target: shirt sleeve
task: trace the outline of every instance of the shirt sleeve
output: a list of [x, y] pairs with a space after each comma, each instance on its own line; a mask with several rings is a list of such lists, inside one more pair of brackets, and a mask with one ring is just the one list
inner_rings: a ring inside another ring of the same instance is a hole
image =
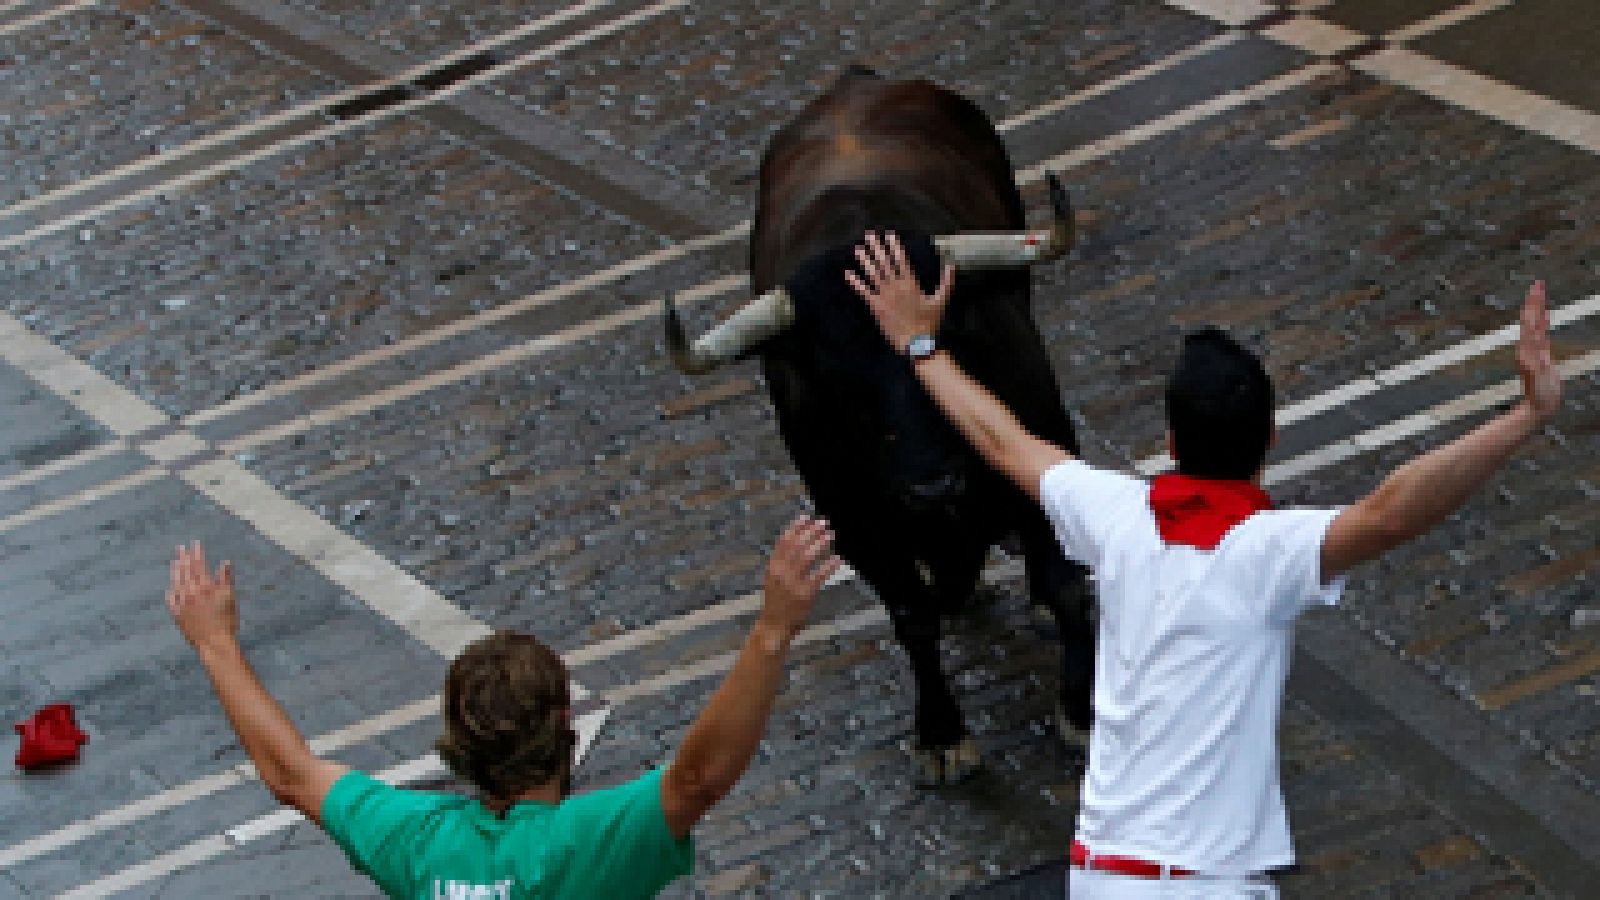
[[438, 803], [434, 795], [396, 788], [357, 770], [350, 770], [334, 783], [324, 801], [322, 809], [323, 828], [340, 848], [354, 867], [370, 877], [389, 896], [407, 896], [414, 880], [410, 868], [417, 839]]
[[1321, 575], [1321, 548], [1329, 526], [1341, 509], [1327, 509], [1290, 509], [1263, 513], [1266, 524], [1256, 556], [1265, 579], [1260, 594], [1265, 605], [1264, 612], [1267, 620], [1281, 626], [1290, 624], [1304, 611], [1315, 606], [1337, 604], [1345, 584], [1343, 575], [1324, 584]]
[[1096, 468], [1073, 458], [1054, 465], [1045, 472], [1040, 481], [1040, 501], [1065, 555], [1092, 568], [1098, 567], [1112, 528], [1116, 523], [1125, 521], [1129, 505], [1147, 509], [1148, 485], [1143, 481], [1115, 471]]
[[658, 768], [634, 780], [614, 787], [573, 796], [563, 803], [563, 812], [574, 817], [573, 824], [585, 834], [584, 845], [593, 865], [605, 871], [628, 872], [627, 883], [638, 891], [626, 891], [630, 896], [652, 897], [672, 881], [692, 872], [695, 852], [692, 837], [678, 840], [669, 829], [661, 800], [661, 781], [665, 769]]

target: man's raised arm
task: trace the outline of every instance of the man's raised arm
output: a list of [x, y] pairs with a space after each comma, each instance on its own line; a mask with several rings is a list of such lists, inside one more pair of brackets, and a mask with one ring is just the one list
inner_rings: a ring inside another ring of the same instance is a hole
[[[939, 349], [933, 355], [913, 362], [915, 373], [942, 411], [988, 463], [997, 469], [1032, 498], [1038, 499], [1042, 475], [1052, 466], [1071, 457], [1070, 453], [1028, 432], [1014, 414], [987, 389], [965, 373], [949, 354]], [[923, 294], [897, 235], [891, 233], [882, 238], [870, 231], [856, 251], [865, 279], [850, 270], [844, 274], [847, 281], [866, 302], [893, 349], [903, 353], [913, 337], [936, 334], [954, 281], [954, 268], [946, 264], [934, 295]]]
[[266, 690], [245, 657], [237, 639], [238, 617], [231, 563], [223, 563], [214, 573], [208, 569], [202, 545], [197, 542], [187, 547], [179, 546], [171, 566], [171, 581], [165, 601], [183, 636], [194, 648], [238, 737], [265, 783], [279, 801], [296, 808], [320, 826], [322, 802], [335, 782], [349, 769], [345, 765], [317, 757], [279, 703]]
[[802, 516], [794, 521], [777, 540], [765, 576], [762, 608], [731, 670], [690, 727], [661, 781], [662, 807], [670, 831], [681, 840], [690, 833], [695, 823], [733, 788], [749, 764], [757, 748], [782, 681], [789, 644], [805, 624], [819, 590], [843, 563], [831, 553], [833, 535], [826, 521]]
[[1340, 513], [1329, 526], [1321, 552], [1322, 578], [1325, 582], [1426, 532], [1457, 509], [1510, 459], [1523, 442], [1560, 409], [1561, 376], [1552, 359], [1548, 332], [1549, 318], [1543, 281], [1530, 287], [1521, 315], [1521, 329], [1517, 356], [1525, 395], [1516, 406], [1451, 442], [1412, 459], [1389, 475], [1376, 489]]

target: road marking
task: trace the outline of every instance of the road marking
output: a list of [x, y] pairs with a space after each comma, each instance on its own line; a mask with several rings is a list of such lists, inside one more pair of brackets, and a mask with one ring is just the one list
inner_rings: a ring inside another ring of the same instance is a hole
[[[1381, 36], [1371, 52], [1349, 61], [1348, 66], [1382, 80], [1431, 96], [1446, 103], [1593, 153], [1600, 153], [1600, 116], [1481, 74], [1432, 58], [1400, 45], [1510, 6], [1514, 0], [1474, 0], [1445, 10]], [[1299, 15], [1261, 33], [1281, 43], [1321, 55], [1332, 55], [1361, 43], [1361, 36], [1336, 24], [1307, 15]], [[1233, 0], [1167, 0], [1167, 4], [1232, 26], [1238, 22], [1244, 8], [1257, 5]]]
[[1446, 9], [1426, 18], [1402, 27], [1387, 34], [1386, 39], [1393, 43], [1403, 43], [1433, 34], [1476, 17], [1511, 6], [1516, 0], [1475, 0], [1467, 3]]
[[[285, 421], [222, 443], [220, 447], [225, 453], [232, 454], [307, 432], [313, 428], [339, 421], [508, 365], [528, 360], [551, 350], [599, 335], [662, 313], [660, 301], [652, 300], [633, 305], [465, 362]], [[739, 274], [723, 276], [674, 295], [683, 307], [748, 286], [747, 276]]]
[[305, 103], [257, 118], [214, 134], [201, 137], [165, 151], [120, 165], [87, 178], [0, 209], [0, 220], [63, 201], [110, 183], [130, 178], [148, 170], [271, 130], [299, 118], [325, 114], [339, 105], [382, 90], [408, 85], [420, 77], [541, 32], [592, 11], [614, 4], [618, 0], [587, 0], [526, 23], [514, 29], [482, 40], [436, 59], [408, 67], [395, 76], [368, 82], [334, 92]]
[[1110, 155], [1150, 139], [1171, 133], [1194, 123], [1291, 90], [1338, 70], [1330, 63], [1313, 63], [1267, 79], [1247, 87], [1229, 91], [1121, 132], [1065, 152], [1029, 167], [1019, 173], [1019, 183], [1030, 183], [1042, 180], [1046, 172], [1070, 169]]
[[1352, 62], [1352, 67], [1376, 77], [1428, 95], [1449, 104], [1592, 153], [1600, 153], [1600, 115], [1572, 107], [1555, 100], [1431, 58], [1404, 47], [1390, 47]]
[[1071, 94], [1019, 113], [1003, 120], [996, 129], [1003, 134], [1134, 83], [1165, 72], [1182, 64], [1232, 45], [1244, 36], [1243, 32], [1229, 30], [1171, 55]]
[[380, 362], [408, 355], [456, 336], [482, 329], [503, 319], [551, 304], [585, 292], [614, 284], [634, 275], [703, 250], [728, 244], [747, 235], [751, 223], [745, 221], [717, 233], [697, 238], [621, 262], [581, 278], [533, 293], [511, 302], [457, 319], [439, 326], [268, 386], [185, 418], [182, 423], [191, 427], [245, 411], [269, 401], [319, 385]]
[[[215, 460], [177, 471], [179, 477], [347, 590], [421, 643], [450, 658], [468, 642], [489, 632], [484, 626], [404, 570], [281, 493], [232, 460]], [[167, 415], [87, 364], [33, 332], [11, 315], [0, 311], [0, 358], [122, 438], [159, 428], [169, 421]], [[166, 468], [150, 467], [89, 490], [0, 519], [1, 531], [163, 478]], [[181, 430], [138, 447], [156, 461], [181, 459], [207, 446], [193, 435]]]
[[166, 476], [166, 471], [159, 467], [147, 467], [134, 472], [68, 495], [35, 505], [0, 519], [0, 533], [6, 533], [33, 523], [158, 481]]
[[436, 104], [517, 70], [610, 35], [657, 16], [686, 6], [690, 0], [659, 0], [652, 4], [518, 56], [511, 60], [434, 91], [374, 110], [364, 115], [343, 119], [228, 159], [194, 169], [157, 184], [111, 199], [88, 208], [38, 225], [26, 231], [0, 238], [0, 250], [14, 248], [153, 197], [172, 194], [193, 185], [307, 144], [340, 136], [350, 131], [405, 114], [421, 107]]
[[104, 442], [66, 456], [22, 470], [0, 479], [0, 493], [33, 484], [56, 474], [91, 464], [130, 449], [130, 445], [120, 439]]
[[99, 0], [74, 0], [61, 6], [41, 11], [10, 22], [0, 23], [0, 37], [17, 33], [66, 15], [98, 4]]

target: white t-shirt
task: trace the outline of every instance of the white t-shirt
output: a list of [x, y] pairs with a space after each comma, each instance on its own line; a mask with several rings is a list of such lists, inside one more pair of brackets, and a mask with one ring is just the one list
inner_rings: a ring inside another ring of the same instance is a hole
[[1344, 580], [1320, 584], [1320, 547], [1337, 509], [1261, 511], [1235, 526], [1212, 551], [1162, 542], [1149, 503], [1147, 482], [1073, 460], [1051, 467], [1041, 479], [1040, 499], [1066, 555], [1091, 567], [1098, 583], [1099, 619], [1089, 760], [1080, 797], [1077, 837], [1098, 854], [1127, 855], [1220, 875], [1258, 871], [1293, 863], [1293, 849], [1279, 783], [1276, 732], [1296, 616], [1310, 606], [1336, 603]]

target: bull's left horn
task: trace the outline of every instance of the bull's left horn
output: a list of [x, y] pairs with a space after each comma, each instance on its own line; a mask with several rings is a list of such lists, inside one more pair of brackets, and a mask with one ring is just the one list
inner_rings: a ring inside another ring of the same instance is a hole
[[691, 344], [688, 339], [680, 317], [669, 296], [665, 302], [667, 346], [670, 357], [677, 368], [687, 374], [700, 374], [737, 359], [761, 342], [782, 332], [793, 322], [795, 315], [793, 302], [785, 290], [776, 288], [756, 297]]
[[1075, 221], [1069, 197], [1055, 173], [1047, 173], [1054, 220], [1050, 229], [1024, 232], [965, 232], [952, 235], [938, 236], [933, 239], [942, 261], [961, 269], [1006, 268], [1023, 266], [1053, 261], [1066, 253], [1072, 245], [1075, 237]]

